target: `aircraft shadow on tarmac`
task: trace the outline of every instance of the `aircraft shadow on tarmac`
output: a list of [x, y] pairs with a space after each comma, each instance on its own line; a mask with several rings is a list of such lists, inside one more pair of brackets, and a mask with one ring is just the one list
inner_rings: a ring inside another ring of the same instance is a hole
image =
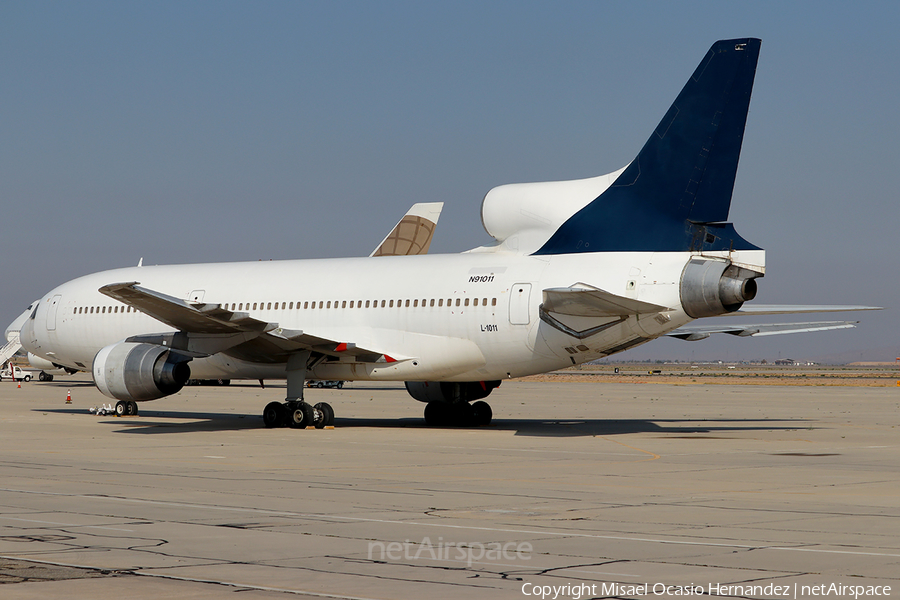
[[[488, 431], [511, 431], [520, 436], [551, 437], [583, 437], [637, 433], [659, 433], [674, 437], [687, 436], [700, 436], [709, 439], [734, 433], [753, 431], [786, 431], [811, 428], [811, 421], [804, 419], [544, 419], [513, 419], [495, 418], [488, 428], [444, 427], [439, 429], [455, 430], [484, 429]], [[213, 431], [264, 429], [261, 416], [248, 414], [144, 410], [138, 417], [93, 416], [83, 409], [61, 408], [35, 411], [59, 414], [79, 414], [106, 424], [123, 426], [115, 433], [144, 434], [170, 434]], [[336, 417], [335, 428], [418, 429], [436, 429], [425, 424], [425, 419], [412, 417], [399, 419]], [[298, 435], [315, 433], [297, 431]]]

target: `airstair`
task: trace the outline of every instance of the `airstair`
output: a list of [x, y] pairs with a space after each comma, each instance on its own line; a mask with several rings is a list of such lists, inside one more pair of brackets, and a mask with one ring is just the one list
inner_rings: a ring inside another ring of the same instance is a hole
[[9, 341], [0, 349], [0, 365], [5, 364], [18, 350], [22, 348], [18, 333], [13, 333], [11, 332]]

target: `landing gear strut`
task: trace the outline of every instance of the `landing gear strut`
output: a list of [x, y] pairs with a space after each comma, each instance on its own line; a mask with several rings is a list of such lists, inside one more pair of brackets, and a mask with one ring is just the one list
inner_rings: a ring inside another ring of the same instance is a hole
[[426, 424], [430, 426], [454, 426], [459, 427], [488, 426], [492, 418], [492, 411], [490, 405], [483, 401], [478, 401], [471, 404], [465, 403], [457, 403], [453, 404], [437, 401], [427, 403], [424, 413]]
[[287, 362], [287, 397], [285, 402], [270, 402], [263, 411], [263, 420], [266, 427], [271, 428], [288, 426], [299, 429], [334, 427], [334, 410], [329, 404], [322, 402], [313, 406], [304, 401], [303, 394], [306, 373], [311, 353], [310, 351], [303, 351], [290, 356]]

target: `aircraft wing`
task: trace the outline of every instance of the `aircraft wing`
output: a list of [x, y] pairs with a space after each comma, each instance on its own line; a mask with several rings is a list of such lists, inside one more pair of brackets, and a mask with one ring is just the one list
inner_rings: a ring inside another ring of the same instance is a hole
[[269, 323], [252, 318], [247, 313], [230, 311], [217, 304], [190, 302], [142, 287], [136, 281], [106, 285], [98, 289], [101, 293], [125, 303], [179, 331], [175, 333], [154, 334], [131, 337], [128, 341], [165, 345], [194, 356], [207, 356], [221, 352], [246, 360], [257, 362], [283, 362], [287, 355], [304, 350], [335, 357], [353, 357], [354, 362], [395, 362], [409, 358], [396, 358], [379, 351], [359, 347], [352, 342], [328, 339], [300, 331], [280, 328], [277, 323]]
[[832, 321], [826, 322], [788, 323], [774, 324], [735, 324], [722, 326], [690, 325], [678, 328], [665, 335], [688, 341], [695, 341], [707, 338], [713, 333], [724, 333], [740, 337], [763, 336], [843, 329], [854, 328], [859, 321]]
[[413, 205], [370, 256], [389, 256], [422, 255], [427, 254], [443, 205], [442, 201], [433, 203], [420, 203]]
[[591, 317], [618, 317], [636, 314], [658, 313], [669, 309], [665, 307], [613, 294], [595, 287], [579, 284], [565, 288], [550, 288], [543, 290], [543, 311], [565, 315]]
[[243, 332], [260, 332], [269, 331], [276, 328], [277, 324], [264, 322], [250, 317], [248, 313], [228, 311], [217, 304], [193, 303], [139, 286], [139, 282], [126, 282], [107, 285], [100, 288], [99, 292], [135, 308], [176, 329], [201, 334], [223, 334]]

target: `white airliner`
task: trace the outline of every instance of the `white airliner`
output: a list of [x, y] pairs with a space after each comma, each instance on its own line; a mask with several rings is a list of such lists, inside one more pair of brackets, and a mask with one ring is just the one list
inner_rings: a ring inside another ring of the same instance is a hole
[[505, 379], [554, 370], [614, 354], [664, 335], [694, 340], [716, 333], [759, 335], [851, 327], [851, 322], [763, 325], [689, 326], [694, 319], [744, 312], [765, 314], [865, 309], [852, 307], [741, 307], [756, 296], [757, 280], [765, 274], [765, 252], [742, 238], [727, 220], [761, 41], [751, 38], [715, 42], [635, 159], [620, 171], [584, 180], [506, 185], [492, 189], [483, 200], [481, 219], [494, 244], [453, 255], [408, 255], [336, 259], [130, 267], [88, 275], [59, 286], [40, 299], [20, 333], [25, 349], [55, 364], [90, 371], [101, 393], [118, 400], [118, 414], [136, 414], [137, 403], [177, 393], [188, 379], [287, 379], [286, 401], [269, 403], [262, 412], [265, 426], [325, 427], [333, 423], [334, 411], [327, 403], [311, 406], [303, 401], [304, 379], [404, 381], [412, 397], [426, 403], [425, 418], [429, 424], [485, 425], [492, 419], [491, 407], [482, 400]]
[[[427, 254], [443, 206], [442, 202], [414, 204], [369, 256], [406, 256]], [[0, 349], [0, 365], [4, 365], [22, 346], [20, 342], [20, 332], [21, 328], [33, 311], [38, 302], [34, 302], [4, 330], [6, 342]], [[27, 358], [32, 367], [41, 369], [39, 377], [41, 381], [53, 381], [54, 375], [67, 373], [72, 374], [84, 369], [78, 369], [71, 367], [63, 367], [29, 352]], [[57, 353], [47, 352], [51, 357]], [[142, 258], [138, 266], [142, 266]]]

